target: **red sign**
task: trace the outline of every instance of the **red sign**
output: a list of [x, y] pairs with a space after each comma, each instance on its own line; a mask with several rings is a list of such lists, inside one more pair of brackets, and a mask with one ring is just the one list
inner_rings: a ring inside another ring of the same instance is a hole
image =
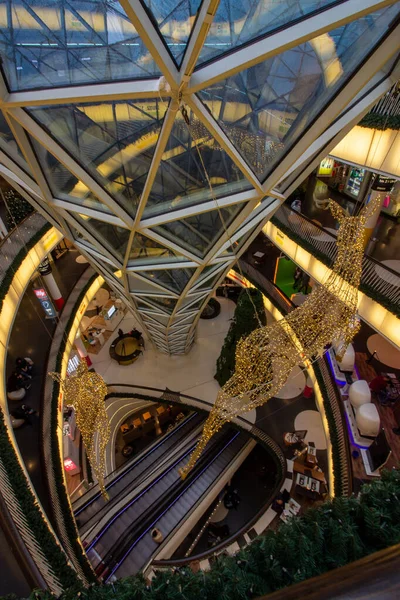
[[76, 463], [75, 465], [74, 461], [69, 458], [68, 458], [64, 460], [64, 467], [66, 471], [71, 471], [77, 468]]
[[40, 289], [35, 289], [33, 290], [35, 294], [40, 300], [49, 298], [48, 297], [47, 294], [44, 288], [38, 288]]

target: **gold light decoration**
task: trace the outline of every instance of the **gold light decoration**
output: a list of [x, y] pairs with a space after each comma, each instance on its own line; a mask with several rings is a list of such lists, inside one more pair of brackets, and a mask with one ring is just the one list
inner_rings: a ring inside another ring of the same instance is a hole
[[[74, 407], [77, 427], [79, 428], [89, 461], [99, 485], [100, 490], [104, 499], [109, 500], [104, 484], [105, 464], [105, 449], [109, 440], [111, 431], [108, 417], [105, 407], [105, 397], [107, 393], [107, 386], [102, 377], [94, 372], [89, 372], [86, 362], [81, 361], [73, 374], [63, 380], [59, 373], [48, 373], [52, 378], [59, 383], [64, 395], [64, 403]], [[96, 432], [98, 437], [96, 446], [95, 439]]]
[[202, 434], [186, 466], [179, 471], [183, 479], [195, 464], [209, 440], [223, 425], [239, 415], [264, 404], [282, 388], [294, 367], [323, 352], [327, 344], [341, 341], [342, 355], [359, 328], [357, 317], [358, 286], [361, 278], [364, 249], [364, 229], [366, 221], [381, 206], [379, 197], [367, 204], [358, 216], [350, 217], [336, 202], [328, 201], [327, 205], [340, 225], [337, 238], [337, 258], [324, 284], [315, 288], [302, 305], [294, 310], [284, 318], [270, 325], [257, 329], [238, 343], [235, 357], [236, 361], [234, 374], [219, 391], [216, 401], [204, 426]]

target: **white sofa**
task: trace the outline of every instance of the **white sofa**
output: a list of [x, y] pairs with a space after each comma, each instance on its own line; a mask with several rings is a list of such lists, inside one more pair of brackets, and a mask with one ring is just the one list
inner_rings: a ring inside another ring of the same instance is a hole
[[380, 428], [380, 419], [378, 411], [374, 403], [367, 403], [362, 405], [357, 409], [356, 414], [356, 420], [357, 426], [362, 436], [375, 437], [379, 434]]
[[367, 381], [363, 380], [359, 380], [352, 383], [349, 388], [349, 399], [354, 409], [358, 409], [360, 407], [365, 404], [371, 403], [371, 392]]

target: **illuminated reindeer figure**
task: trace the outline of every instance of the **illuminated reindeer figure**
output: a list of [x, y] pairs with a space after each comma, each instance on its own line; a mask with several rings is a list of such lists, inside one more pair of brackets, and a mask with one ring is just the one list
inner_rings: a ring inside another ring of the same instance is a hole
[[336, 202], [328, 201], [327, 205], [340, 225], [337, 238], [337, 256], [331, 271], [323, 284], [315, 288], [302, 305], [291, 312], [284, 318], [270, 325], [257, 329], [238, 343], [235, 358], [235, 372], [219, 391], [216, 401], [204, 426], [202, 434], [186, 466], [179, 471], [184, 479], [195, 464], [209, 440], [223, 425], [244, 412], [248, 412], [265, 403], [279, 391], [287, 381], [292, 369], [324, 351], [327, 345], [337, 341], [342, 343], [342, 354], [360, 327], [356, 316], [359, 284], [361, 278], [364, 249], [364, 229], [366, 221], [381, 205], [378, 197], [365, 207], [358, 216], [350, 217]]
[[110, 425], [105, 406], [105, 397], [107, 393], [107, 386], [102, 377], [94, 372], [89, 372], [86, 362], [80, 362], [76, 371], [64, 380], [59, 373], [48, 373], [52, 378], [59, 383], [64, 395], [64, 404], [74, 407], [77, 426], [81, 434], [88, 458], [98, 482], [100, 490], [104, 499], [109, 500], [104, 484], [105, 462], [105, 449], [110, 437]]

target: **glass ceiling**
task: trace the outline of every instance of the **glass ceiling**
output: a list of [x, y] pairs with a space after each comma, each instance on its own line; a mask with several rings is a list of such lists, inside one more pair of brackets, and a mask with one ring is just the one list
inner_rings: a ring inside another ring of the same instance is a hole
[[[203, 4], [198, 0], [0, 0], [0, 45], [2, 76], [11, 95], [5, 96], [0, 113], [0, 160], [10, 168], [10, 160], [33, 178], [43, 194], [43, 209], [48, 201], [83, 252], [90, 252], [117, 274], [125, 298], [131, 294], [140, 315], [144, 303], [139, 297], [166, 295], [177, 300], [168, 304], [168, 322], [157, 326], [171, 332], [187, 310], [193, 320], [197, 304], [190, 301], [192, 290], [207, 290], [227, 271], [267, 213], [256, 208], [265, 199], [272, 212], [278, 205], [275, 189], [288, 170], [304, 153], [388, 61], [392, 60], [397, 44], [385, 45], [379, 60], [373, 60], [385, 37], [393, 35], [399, 20], [400, 2], [380, 3], [368, 0], [228, 0]], [[225, 244], [242, 226], [247, 234], [232, 249]], [[182, 332], [181, 347], [194, 336], [188, 318], [188, 334]], [[161, 346], [169, 348], [167, 333]]]

